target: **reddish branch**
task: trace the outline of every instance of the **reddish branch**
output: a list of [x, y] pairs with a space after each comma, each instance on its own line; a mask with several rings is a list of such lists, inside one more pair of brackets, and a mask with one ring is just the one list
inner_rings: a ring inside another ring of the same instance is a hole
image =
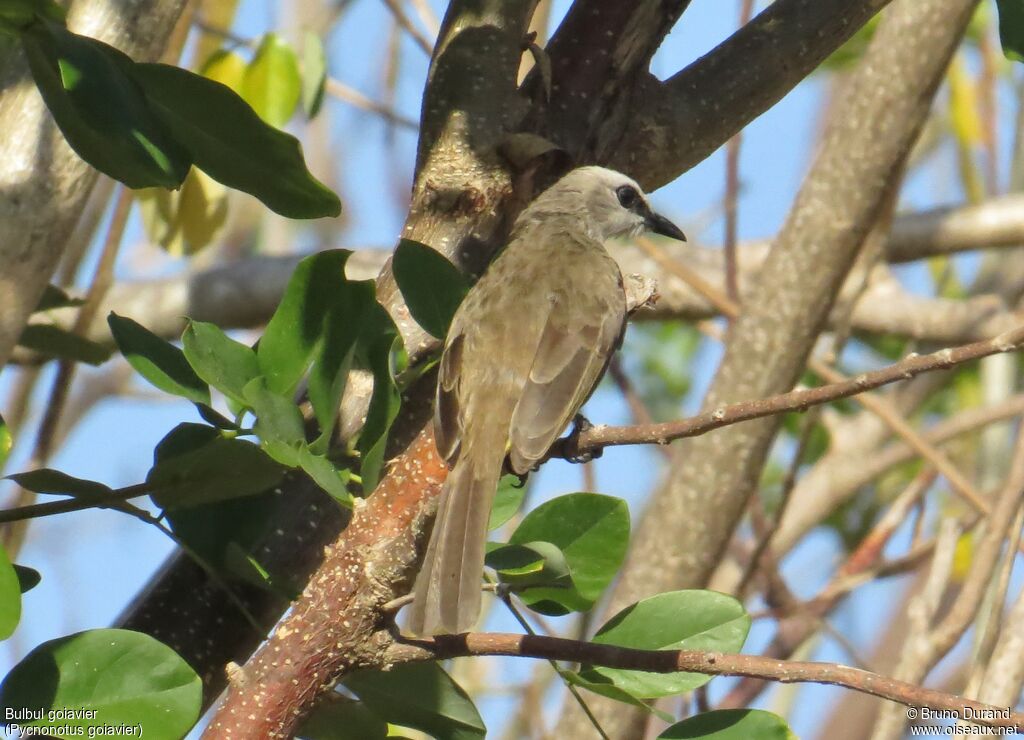
[[436, 499], [448, 469], [436, 453], [432, 434], [426, 432], [413, 441], [405, 452], [393, 461], [389, 473], [371, 496], [358, 506], [348, 527], [335, 545], [325, 548], [325, 558], [291, 614], [243, 667], [230, 671], [228, 694], [202, 738], [275, 738], [292, 737], [308, 713], [344, 671], [386, 664], [385, 650], [392, 644], [383, 605], [406, 592], [418, 559], [418, 542], [436, 505]]
[[831, 663], [778, 660], [764, 657], [705, 651], [640, 650], [547, 636], [491, 633], [469, 633], [413, 643], [396, 643], [386, 652], [391, 663], [440, 659], [466, 656], [512, 656], [576, 662], [616, 668], [663, 673], [682, 671], [713, 675], [756, 677], [784, 683], [820, 683], [840, 686], [909, 706], [956, 712], [961, 718], [969, 709], [978, 725], [1024, 729], [1024, 714], [908, 683], [860, 669]]

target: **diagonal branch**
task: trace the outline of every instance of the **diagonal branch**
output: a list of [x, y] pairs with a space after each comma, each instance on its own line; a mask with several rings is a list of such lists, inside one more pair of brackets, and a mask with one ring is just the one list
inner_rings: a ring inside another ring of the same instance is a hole
[[633, 174], [648, 191], [662, 186], [711, 154], [755, 118], [768, 110], [887, 4], [890, 0], [777, 0], [758, 16], [709, 53], [663, 83], [648, 75], [629, 101], [632, 114], [614, 127], [605, 127], [598, 149], [599, 158], [610, 162], [610, 166]]

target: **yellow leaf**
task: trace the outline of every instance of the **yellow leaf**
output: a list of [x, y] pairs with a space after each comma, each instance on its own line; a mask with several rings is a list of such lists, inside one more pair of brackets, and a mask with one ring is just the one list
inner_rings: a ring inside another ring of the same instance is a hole
[[227, 188], [194, 166], [183, 184], [180, 195], [178, 216], [185, 244], [186, 254], [193, 254], [210, 244], [226, 221], [227, 213]]
[[980, 121], [976, 85], [966, 70], [961, 57], [957, 56], [950, 66], [948, 74], [949, 90], [949, 113], [954, 134], [960, 143], [974, 147], [982, 141], [982, 125]]
[[237, 53], [221, 49], [212, 54], [201, 69], [201, 74], [210, 79], [222, 83], [236, 92], [240, 92], [246, 70], [246, 61]]
[[177, 216], [179, 193], [161, 188], [139, 189], [136, 194], [145, 231], [150, 241], [172, 254], [179, 255], [184, 252], [183, 239]]
[[289, 120], [296, 109], [301, 95], [301, 81], [297, 57], [293, 49], [278, 34], [270, 33], [264, 37], [252, 61], [246, 69], [240, 93], [258, 115], [273, 126], [281, 127]]

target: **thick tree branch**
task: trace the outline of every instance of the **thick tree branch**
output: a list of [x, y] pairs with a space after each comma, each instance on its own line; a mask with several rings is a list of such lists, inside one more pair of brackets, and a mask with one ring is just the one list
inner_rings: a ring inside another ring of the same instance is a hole
[[666, 673], [681, 671], [713, 675], [754, 677], [784, 683], [820, 683], [840, 686], [909, 706], [953, 711], [962, 717], [967, 710], [973, 712], [977, 724], [990, 727], [1024, 728], [1024, 713], [925, 688], [860, 669], [832, 663], [777, 660], [755, 656], [705, 651], [641, 650], [548, 636], [492, 633], [469, 633], [461, 635], [438, 637], [433, 640], [395, 643], [385, 653], [389, 663], [444, 659], [468, 656], [512, 656], [583, 663], [621, 669]]
[[649, 191], [661, 186], [704, 159], [755, 118], [769, 109], [889, 2], [889, 0], [778, 0], [718, 47], [663, 83], [650, 75], [630, 98], [632, 116], [604, 131], [597, 149], [599, 159], [636, 177]]
[[[13, 347], [53, 273], [79, 217], [98, 173], [75, 154], [59, 131], [33, 83], [19, 46], [10, 43], [0, 55], [0, 130], [8, 133], [0, 138], [0, 222], [3, 226], [3, 237], [0, 241], [0, 368], [6, 363]], [[129, 0], [117, 3], [78, 1], [71, 5], [67, 23], [72, 31], [102, 40], [145, 62], [159, 57], [185, 4], [184, 0]]]

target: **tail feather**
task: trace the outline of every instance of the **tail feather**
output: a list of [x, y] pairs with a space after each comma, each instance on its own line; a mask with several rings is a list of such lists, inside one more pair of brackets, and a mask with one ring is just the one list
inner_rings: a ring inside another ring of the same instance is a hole
[[483, 459], [472, 450], [466, 449], [446, 481], [432, 535], [414, 590], [414, 599], [408, 630], [416, 635], [455, 634], [471, 629], [479, 616], [481, 597], [481, 575], [483, 570], [487, 527], [492, 503], [501, 469], [502, 460]]

